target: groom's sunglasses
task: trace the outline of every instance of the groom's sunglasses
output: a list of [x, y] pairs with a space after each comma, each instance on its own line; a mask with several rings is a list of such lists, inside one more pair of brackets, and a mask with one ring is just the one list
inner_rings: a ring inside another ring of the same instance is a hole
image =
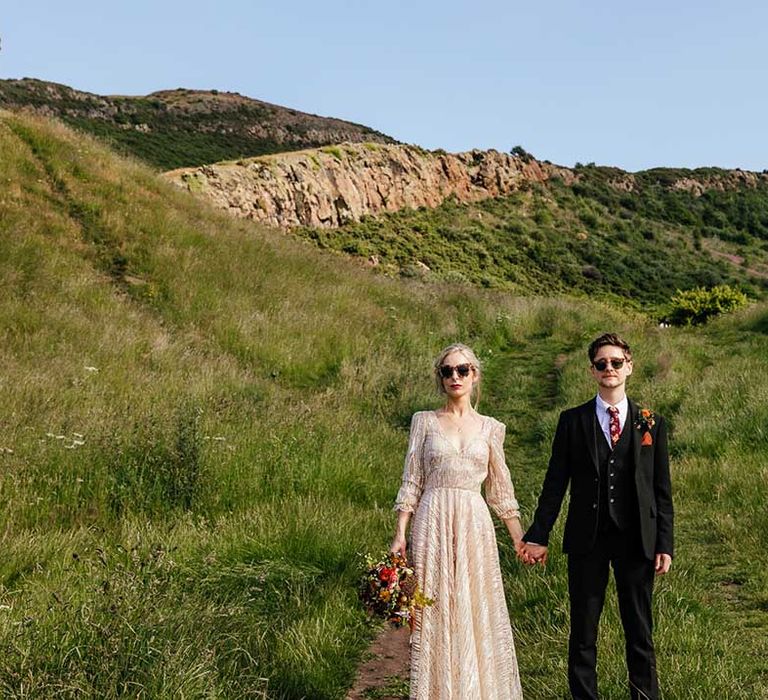
[[443, 379], [447, 379], [453, 376], [454, 371], [462, 378], [466, 378], [470, 373], [473, 365], [467, 363], [454, 366], [446, 365], [441, 365], [438, 370], [440, 375]]
[[626, 359], [612, 359], [608, 360], [604, 359], [600, 359], [592, 363], [594, 368], [598, 371], [602, 372], [606, 370], [609, 363], [612, 368], [616, 370], [620, 369], [624, 366]]

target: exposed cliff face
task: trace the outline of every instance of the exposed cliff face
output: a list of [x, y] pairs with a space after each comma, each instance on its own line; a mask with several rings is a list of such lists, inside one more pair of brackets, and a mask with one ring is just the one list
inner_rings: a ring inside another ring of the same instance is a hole
[[346, 144], [337, 146], [172, 171], [164, 175], [178, 185], [207, 198], [217, 206], [237, 216], [283, 227], [306, 226], [333, 227], [371, 215], [408, 208], [435, 207], [451, 196], [466, 203], [513, 192], [527, 182], [542, 182], [556, 175], [571, 183], [575, 177], [572, 170], [491, 150], [452, 154], [425, 151], [417, 147], [374, 144]]

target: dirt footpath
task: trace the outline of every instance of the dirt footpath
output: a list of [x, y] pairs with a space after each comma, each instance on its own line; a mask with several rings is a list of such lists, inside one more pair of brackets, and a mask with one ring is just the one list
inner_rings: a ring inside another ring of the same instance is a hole
[[376, 637], [369, 650], [369, 659], [363, 662], [359, 668], [355, 683], [346, 697], [346, 700], [408, 700], [409, 659], [409, 642], [410, 632], [408, 628], [394, 629], [387, 626]]

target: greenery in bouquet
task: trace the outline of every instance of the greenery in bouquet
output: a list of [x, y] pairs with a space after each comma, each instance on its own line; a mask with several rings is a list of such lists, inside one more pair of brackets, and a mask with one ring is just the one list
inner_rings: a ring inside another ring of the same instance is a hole
[[432, 605], [434, 601], [426, 597], [418, 586], [415, 571], [408, 564], [406, 558], [394, 553], [389, 553], [377, 562], [369, 555], [364, 556], [364, 572], [360, 580], [359, 597], [370, 616], [385, 620], [394, 626], [399, 627], [411, 622], [415, 608]]

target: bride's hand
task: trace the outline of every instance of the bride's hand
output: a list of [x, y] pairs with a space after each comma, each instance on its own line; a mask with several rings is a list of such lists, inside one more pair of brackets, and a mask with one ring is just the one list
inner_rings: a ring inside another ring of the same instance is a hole
[[524, 564], [530, 565], [536, 562], [529, 556], [527, 550], [527, 544], [521, 539], [515, 541], [515, 551], [519, 561]]
[[390, 552], [398, 554], [405, 558], [406, 556], [406, 540], [404, 536], [396, 535], [392, 541], [390, 548]]

